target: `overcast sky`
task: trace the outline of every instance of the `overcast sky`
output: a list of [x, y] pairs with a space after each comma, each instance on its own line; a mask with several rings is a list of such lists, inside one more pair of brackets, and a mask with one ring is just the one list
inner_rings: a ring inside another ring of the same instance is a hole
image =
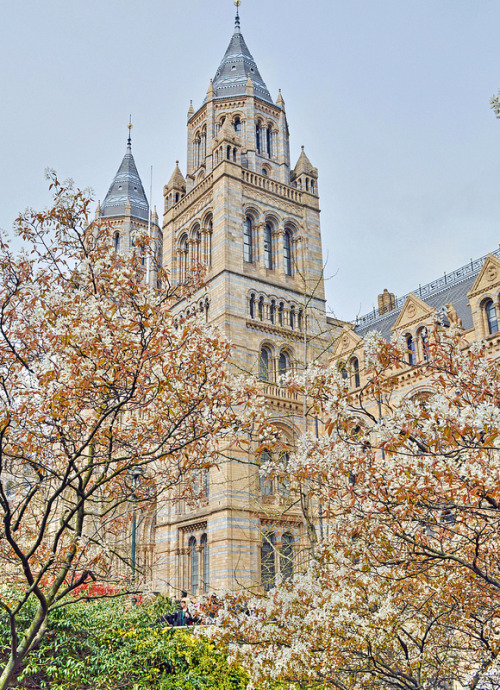
[[[328, 305], [337, 317], [349, 319], [369, 311], [385, 286], [399, 296], [498, 247], [500, 211], [500, 123], [490, 109], [489, 99], [500, 87], [499, 43], [500, 1], [491, 0], [241, 0], [242, 32], [273, 98], [282, 88], [290, 128], [293, 165], [303, 144], [312, 163], [318, 167], [324, 253], [330, 278], [327, 284]], [[133, 151], [145, 189], [149, 190], [149, 170], [153, 165], [153, 204], [162, 210], [162, 190], [178, 158], [185, 173], [186, 145], [186, 115], [191, 98], [197, 109], [225, 51], [234, 27], [234, 7], [231, 0], [3, 0], [0, 28], [0, 131], [2, 137], [0, 175], [0, 228], [9, 229], [18, 212], [29, 205], [40, 209], [50, 202], [43, 169], [54, 167], [61, 178], [72, 177], [79, 186], [93, 187], [96, 199], [103, 199], [125, 151], [129, 112], [133, 120]]]

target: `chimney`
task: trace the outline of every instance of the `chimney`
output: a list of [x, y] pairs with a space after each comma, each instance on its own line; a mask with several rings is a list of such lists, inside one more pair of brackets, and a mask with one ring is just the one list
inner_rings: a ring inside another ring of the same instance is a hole
[[391, 293], [386, 289], [384, 289], [383, 293], [378, 295], [378, 311], [380, 316], [394, 309], [396, 305], [396, 299], [395, 294]]

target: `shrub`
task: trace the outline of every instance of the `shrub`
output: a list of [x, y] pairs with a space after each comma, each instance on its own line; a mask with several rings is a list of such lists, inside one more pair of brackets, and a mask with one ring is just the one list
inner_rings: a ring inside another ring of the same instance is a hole
[[[50, 616], [48, 630], [39, 647], [30, 656], [19, 677], [19, 687], [32, 690], [152, 690], [203, 690], [213, 688], [224, 690], [243, 690], [249, 681], [240, 667], [228, 663], [225, 650], [187, 630], [164, 627], [158, 623], [160, 616], [173, 608], [170, 600], [159, 597], [153, 604], [128, 607], [122, 599], [100, 600], [79, 603], [53, 611]], [[1, 656], [5, 657], [8, 638], [5, 619], [0, 627]]]

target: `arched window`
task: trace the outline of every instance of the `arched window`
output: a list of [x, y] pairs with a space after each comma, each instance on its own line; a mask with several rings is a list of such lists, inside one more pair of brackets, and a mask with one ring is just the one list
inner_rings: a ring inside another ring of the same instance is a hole
[[493, 334], [498, 332], [498, 319], [496, 309], [494, 304], [491, 299], [485, 303], [484, 307], [487, 321], [488, 329], [489, 334]]
[[303, 317], [303, 313], [302, 309], [299, 309], [297, 317], [297, 325], [299, 330], [303, 329], [302, 328]]
[[412, 336], [411, 335], [407, 335], [406, 337], [406, 341], [408, 354], [408, 362], [411, 366], [416, 364], [416, 360], [415, 343]]
[[258, 154], [262, 153], [261, 152], [261, 147], [262, 131], [260, 123], [257, 123], [256, 128], [256, 149]]
[[290, 360], [289, 356], [287, 352], [282, 351], [279, 358], [278, 368], [280, 376], [286, 375], [290, 367]]
[[270, 127], [268, 127], [267, 130], [267, 151], [270, 158], [271, 158], [272, 154], [272, 131]]
[[294, 539], [292, 533], [287, 532], [282, 535], [282, 546], [280, 556], [280, 565], [281, 575], [284, 580], [292, 579], [293, 575], [294, 545]]
[[196, 263], [201, 263], [201, 248], [202, 250], [201, 243], [201, 233], [199, 229], [196, 232], [195, 239], [196, 245], [195, 249], [196, 255]]
[[195, 537], [191, 537], [188, 542], [189, 556], [190, 587], [192, 594], [196, 594], [198, 588], [199, 578], [199, 566], [197, 545]]
[[200, 541], [201, 548], [202, 570], [203, 568], [202, 581], [202, 589], [204, 593], [208, 593], [209, 589], [209, 555], [207, 535], [203, 534]]
[[244, 224], [244, 260], [247, 262], [253, 262], [253, 231], [251, 218], [247, 217]]
[[284, 318], [283, 319], [284, 311], [284, 306], [283, 302], [280, 302], [278, 309], [278, 322], [280, 326], [283, 326]]
[[419, 333], [422, 350], [423, 360], [428, 361], [429, 359], [429, 342], [428, 331], [426, 327], [420, 329]]
[[262, 297], [259, 298], [258, 307], [258, 319], [262, 321], [264, 317], [264, 298]]
[[262, 168], [262, 175], [267, 177], [268, 176], [268, 172], [266, 168]]
[[205, 230], [204, 235], [205, 243], [204, 252], [205, 262], [207, 266], [211, 266], [212, 241], [213, 229], [213, 216], [209, 215], [205, 221]]
[[274, 587], [275, 583], [276, 570], [275, 563], [275, 548], [274, 550], [275, 536], [273, 532], [265, 532], [263, 535], [263, 542], [261, 548], [261, 579], [264, 591], [268, 591]]
[[284, 235], [283, 244], [283, 248], [284, 270], [286, 275], [291, 276], [292, 274], [292, 267], [291, 244], [291, 234], [289, 230], [287, 230]]
[[354, 356], [351, 360], [351, 366], [353, 378], [353, 383], [355, 388], [359, 387], [360, 385], [359, 361], [356, 357], [355, 358]]
[[[273, 482], [272, 478], [266, 476], [265, 473], [259, 473], [259, 485], [260, 491], [262, 495], [273, 495], [274, 491]], [[260, 465], [263, 469], [271, 461], [271, 457], [268, 451], [263, 451], [260, 456]]]
[[250, 318], [255, 318], [255, 295], [252, 294], [250, 298], [249, 306]]
[[120, 234], [118, 233], [116, 233], [114, 239], [114, 248], [115, 252], [119, 252], [120, 248]]
[[229, 144], [227, 147], [227, 154], [226, 156], [229, 161], [231, 158], [231, 147]]
[[265, 225], [264, 234], [264, 264], [266, 269], [273, 269], [272, 244], [272, 228], [269, 223]]
[[271, 353], [268, 348], [264, 346], [261, 349], [259, 359], [259, 376], [262, 381], [269, 381], [270, 379], [271, 357]]
[[289, 322], [290, 328], [294, 329], [295, 327], [295, 308], [292, 306], [290, 310], [289, 317]]
[[270, 306], [269, 314], [269, 318], [272, 324], [276, 323], [275, 322], [276, 314], [276, 304], [274, 300], [272, 300]]
[[234, 128], [236, 133], [239, 134], [241, 133], [242, 129], [241, 121], [239, 117], [237, 116], [234, 120]]

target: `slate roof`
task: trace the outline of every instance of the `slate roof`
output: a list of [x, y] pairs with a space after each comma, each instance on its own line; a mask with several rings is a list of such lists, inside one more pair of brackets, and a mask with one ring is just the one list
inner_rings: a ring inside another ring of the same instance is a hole
[[237, 14], [235, 26], [235, 30], [225, 54], [216, 72], [213, 82], [213, 86], [215, 93], [215, 98], [223, 98], [229, 96], [240, 96], [245, 95], [248, 77], [250, 77], [254, 87], [256, 96], [268, 102], [273, 103], [271, 96], [241, 33], [239, 17]]
[[135, 218], [147, 221], [149, 213], [149, 205], [135, 163], [131, 150], [131, 143], [129, 138], [126, 152], [119, 168], [101, 206], [101, 213], [103, 217], [117, 217], [127, 215], [126, 205], [128, 201], [130, 204], [130, 215]]
[[[461, 267], [453, 272], [417, 289], [412, 293], [438, 312], [444, 311], [444, 306], [451, 302], [455, 308], [465, 330], [473, 328], [472, 312], [468, 300], [467, 294], [471, 289], [487, 257], [484, 256]], [[355, 332], [363, 338], [371, 330], [377, 330], [385, 340], [390, 340], [392, 333], [391, 329], [395, 323], [409, 295], [407, 294], [396, 300], [396, 308], [381, 316], [375, 311], [356, 319]], [[493, 255], [500, 257], [500, 248], [492, 252]]]

